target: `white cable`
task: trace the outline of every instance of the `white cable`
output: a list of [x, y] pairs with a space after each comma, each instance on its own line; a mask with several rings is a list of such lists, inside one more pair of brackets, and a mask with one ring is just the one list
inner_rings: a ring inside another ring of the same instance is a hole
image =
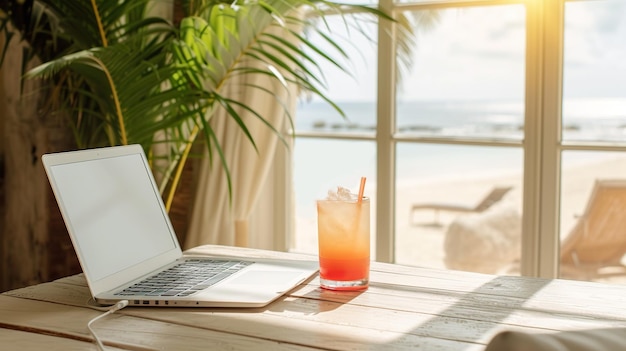
[[87, 323], [87, 327], [94, 339], [99, 350], [101, 351], [105, 351], [104, 346], [101, 341], [98, 337], [95, 332], [91, 327], [92, 324], [98, 320], [123, 308], [129, 304], [129, 300], [121, 300], [110, 308], [104, 313], [92, 319]]

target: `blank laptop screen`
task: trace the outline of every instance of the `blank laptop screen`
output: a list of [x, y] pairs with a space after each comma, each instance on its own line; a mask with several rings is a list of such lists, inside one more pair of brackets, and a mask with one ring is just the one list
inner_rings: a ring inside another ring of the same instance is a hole
[[160, 195], [153, 186], [149, 169], [139, 154], [121, 156], [52, 166], [51, 170], [60, 196], [59, 202], [65, 209], [77, 247], [84, 259], [85, 268], [93, 280], [98, 280], [174, 248], [177, 244], [166, 219], [167, 215], [160, 204]]

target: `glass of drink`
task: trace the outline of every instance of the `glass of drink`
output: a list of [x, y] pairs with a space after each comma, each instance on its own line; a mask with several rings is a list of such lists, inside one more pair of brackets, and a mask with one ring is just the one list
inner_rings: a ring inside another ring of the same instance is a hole
[[369, 281], [370, 253], [370, 200], [366, 197], [359, 198], [352, 196], [347, 199], [326, 199], [317, 201], [318, 221], [318, 235], [320, 270], [320, 283], [322, 288], [333, 290], [362, 290], [367, 289]]

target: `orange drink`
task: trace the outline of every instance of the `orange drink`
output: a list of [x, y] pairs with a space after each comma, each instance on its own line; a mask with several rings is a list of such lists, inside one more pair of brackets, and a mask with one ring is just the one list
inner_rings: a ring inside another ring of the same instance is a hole
[[322, 288], [334, 290], [360, 290], [368, 288], [370, 259], [370, 200], [366, 197], [360, 202], [355, 199], [347, 200], [317, 200], [319, 257], [320, 267], [320, 281]]

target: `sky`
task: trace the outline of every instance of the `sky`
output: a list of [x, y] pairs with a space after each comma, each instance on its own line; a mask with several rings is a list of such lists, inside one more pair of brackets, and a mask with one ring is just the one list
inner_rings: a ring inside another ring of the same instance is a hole
[[[525, 11], [522, 5], [498, 6], [441, 10], [440, 20], [432, 29], [418, 31], [412, 70], [402, 74], [403, 82], [399, 90], [399, 99], [476, 99], [494, 97], [521, 99], [524, 93], [525, 27]], [[602, 0], [589, 2], [573, 2], [566, 5], [565, 57], [564, 90], [566, 97], [626, 96], [626, 0]], [[323, 68], [328, 79], [329, 95], [334, 101], [349, 101], [376, 100], [376, 47], [358, 35], [351, 35], [348, 40], [339, 39], [338, 25], [333, 25], [333, 37], [342, 43], [351, 56], [350, 67], [356, 78], [352, 78], [328, 67]]]
[[[565, 55], [566, 65], [564, 95], [568, 96], [577, 97], [585, 96], [626, 97], [626, 1], [619, 0], [583, 3], [579, 2], [568, 4], [566, 10]], [[606, 6], [597, 6], [601, 4], [606, 4]]]

